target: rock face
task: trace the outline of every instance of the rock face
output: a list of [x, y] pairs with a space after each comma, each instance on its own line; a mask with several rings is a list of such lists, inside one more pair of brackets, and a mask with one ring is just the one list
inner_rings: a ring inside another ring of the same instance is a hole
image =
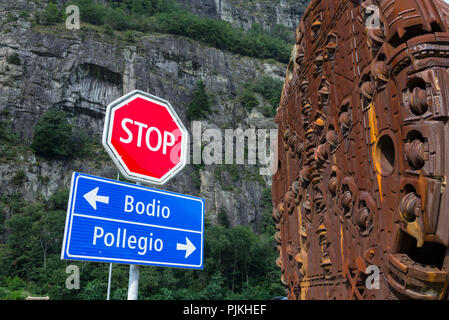
[[245, 0], [176, 0], [196, 14], [212, 18], [219, 19], [230, 22], [234, 26], [240, 27], [246, 30], [250, 29], [253, 23], [257, 23], [261, 25], [267, 30], [272, 30], [278, 24], [282, 25], [294, 30], [299, 23], [307, 5], [308, 1], [292, 0], [266, 1], [268, 0], [247, 1]]
[[[19, 192], [28, 201], [33, 202], [40, 198], [47, 198], [58, 189], [68, 188], [72, 172], [77, 171], [112, 178], [117, 178], [117, 170], [102, 150], [101, 143], [105, 109], [108, 103], [133, 89], [139, 89], [161, 97], [171, 102], [187, 128], [191, 132], [191, 123], [187, 120], [186, 111], [192, 99], [198, 80], [203, 80], [211, 100], [211, 112], [202, 123], [202, 130], [213, 128], [222, 129], [275, 128], [274, 120], [263, 116], [259, 107], [245, 111], [238, 100], [238, 95], [245, 83], [266, 76], [281, 80], [285, 75], [285, 65], [236, 55], [216, 49], [186, 38], [160, 34], [142, 35], [134, 42], [124, 42], [116, 36], [106, 35], [97, 28], [85, 26], [80, 30], [66, 30], [62, 24], [50, 27], [31, 24], [32, 16], [24, 18], [23, 11], [33, 11], [43, 8], [41, 2], [17, 1], [11, 5], [10, 1], [0, 0], [0, 119], [18, 138], [18, 146], [2, 147], [9, 156], [0, 156], [0, 198]], [[262, 190], [270, 186], [271, 178], [258, 176], [258, 166], [241, 166], [236, 169], [239, 179], [229, 179], [229, 170], [213, 166], [189, 166], [165, 187], [170, 190], [204, 197], [206, 201], [206, 210], [213, 222], [221, 209], [226, 212], [232, 225], [249, 224], [257, 228], [262, 208]], [[55, 107], [67, 111], [70, 115], [70, 121], [77, 129], [85, 131], [93, 144], [97, 146], [95, 155], [87, 159], [63, 160], [51, 160], [36, 156], [30, 148], [36, 124], [47, 110]], [[294, 21], [282, 21], [292, 25]]]

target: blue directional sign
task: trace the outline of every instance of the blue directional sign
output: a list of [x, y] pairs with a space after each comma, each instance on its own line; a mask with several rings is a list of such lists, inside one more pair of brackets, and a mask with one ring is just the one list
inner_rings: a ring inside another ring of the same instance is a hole
[[108, 262], [198, 269], [203, 269], [204, 217], [204, 200], [199, 198], [93, 176], [74, 172], [72, 179], [61, 257], [61, 259]]

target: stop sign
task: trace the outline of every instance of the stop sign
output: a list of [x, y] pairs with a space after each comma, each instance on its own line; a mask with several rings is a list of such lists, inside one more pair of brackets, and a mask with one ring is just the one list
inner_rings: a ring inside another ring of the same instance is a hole
[[121, 172], [127, 179], [161, 185], [165, 183], [184, 168], [187, 159], [188, 137], [187, 131], [169, 102], [141, 91], [136, 90], [107, 105], [106, 116], [103, 137], [103, 145]]

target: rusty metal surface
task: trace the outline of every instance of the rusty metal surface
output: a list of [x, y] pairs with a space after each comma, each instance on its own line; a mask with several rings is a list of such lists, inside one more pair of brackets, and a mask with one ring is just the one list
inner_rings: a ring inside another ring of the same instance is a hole
[[[280, 256], [277, 261], [289, 299], [447, 299], [449, 260], [449, 191], [446, 185], [449, 168], [449, 72], [449, 5], [441, 0], [365, 0], [312, 0], [296, 32], [297, 43], [293, 51], [276, 120], [279, 125], [279, 169], [273, 180], [273, 216], [277, 231], [275, 236]], [[380, 289], [371, 289], [366, 286], [368, 267], [373, 265], [380, 267]], [[379, 7], [379, 24], [367, 28], [368, 20], [374, 18], [366, 8]]]

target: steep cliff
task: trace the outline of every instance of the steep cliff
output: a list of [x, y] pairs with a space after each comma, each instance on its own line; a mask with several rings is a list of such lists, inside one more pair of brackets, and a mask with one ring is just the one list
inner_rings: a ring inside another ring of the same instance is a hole
[[197, 14], [230, 22], [234, 25], [249, 30], [254, 23], [258, 23], [268, 30], [273, 30], [276, 25], [282, 25], [290, 29], [294, 29], [298, 25], [308, 3], [308, 0], [279, 0], [277, 1], [263, 0], [250, 1], [240, 0], [176, 0]]
[[[203, 79], [210, 99], [210, 112], [202, 123], [202, 129], [274, 128], [274, 121], [262, 111], [270, 103], [257, 94], [258, 105], [250, 109], [243, 108], [240, 97], [242, 91], [247, 84], [267, 76], [281, 81], [285, 74], [285, 65], [269, 60], [261, 60], [232, 54], [183, 37], [153, 33], [149, 34], [135, 33], [132, 38], [123, 32], [107, 32], [102, 28], [83, 24], [80, 30], [67, 30], [63, 22], [49, 27], [37, 24], [34, 19], [47, 5], [39, 1], [11, 1], [1, 0], [0, 8], [0, 203], [8, 215], [12, 214], [6, 200], [16, 194], [31, 202], [51, 196], [56, 190], [68, 188], [72, 172], [77, 171], [112, 178], [117, 178], [117, 170], [100, 145], [106, 104], [136, 87], [170, 101], [191, 133], [191, 124], [185, 115], [198, 81]], [[219, 166], [189, 165], [180, 175], [165, 187], [171, 190], [205, 197], [206, 209], [212, 222], [217, 220], [217, 215], [224, 212], [232, 225], [251, 224], [256, 230], [260, 222], [264, 190], [270, 187], [271, 177], [259, 176], [258, 166]], [[57, 108], [67, 112], [76, 132], [84, 132], [89, 138], [89, 154], [64, 160], [44, 158], [35, 154], [30, 147], [37, 123], [49, 108]], [[299, 6], [288, 7], [287, 1], [281, 1], [281, 6], [273, 9], [276, 13], [274, 19], [265, 9], [268, 4], [261, 2], [240, 12], [233, 6], [231, 19], [220, 9], [217, 13], [222, 19], [252, 22], [274, 21], [292, 27], [300, 17]], [[220, 0], [222, 9], [228, 3]], [[254, 11], [261, 16], [250, 16]], [[204, 1], [206, 8], [210, 1]]]

